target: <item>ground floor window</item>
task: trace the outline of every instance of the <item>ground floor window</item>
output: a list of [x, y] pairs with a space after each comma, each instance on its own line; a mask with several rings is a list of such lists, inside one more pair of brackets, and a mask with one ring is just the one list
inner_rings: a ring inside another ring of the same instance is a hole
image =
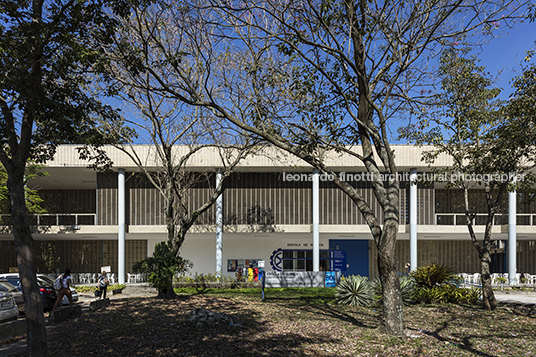
[[[313, 250], [283, 250], [283, 271], [313, 271]], [[330, 261], [330, 257], [329, 250], [320, 250], [320, 271], [328, 271], [332, 265]]]

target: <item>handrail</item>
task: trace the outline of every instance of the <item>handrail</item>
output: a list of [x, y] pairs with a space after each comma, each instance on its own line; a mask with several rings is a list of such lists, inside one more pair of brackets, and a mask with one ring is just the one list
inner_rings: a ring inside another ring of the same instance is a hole
[[[465, 213], [435, 213], [435, 225], [459, 225], [456, 222], [458, 217], [465, 219]], [[517, 224], [520, 225], [527, 226], [536, 225], [536, 213], [517, 213], [515, 217], [528, 217], [528, 224]], [[452, 223], [438, 223], [438, 216], [445, 217], [452, 217]], [[507, 213], [503, 214], [495, 214], [495, 218], [508, 217]], [[483, 213], [479, 214], [475, 214], [475, 218], [478, 217], [487, 217], [487, 213]], [[479, 224], [474, 221], [473, 225], [485, 225], [483, 224]]]
[[[46, 225], [48, 226], [53, 225], [57, 226], [64, 225], [75, 225], [77, 226], [81, 224], [86, 225], [96, 225], [96, 213], [58, 213], [54, 214], [50, 213], [43, 213], [41, 214], [30, 214], [28, 215], [30, 219], [35, 218], [36, 220], [36, 225]], [[60, 224], [60, 219], [66, 217], [74, 217], [74, 223], [64, 224]], [[46, 223], [42, 223], [44, 217], [55, 217], [54, 220], [55, 224]], [[94, 222], [90, 224], [86, 223], [81, 223], [80, 217], [92, 217], [91, 221]], [[0, 214], [0, 217], [10, 217], [10, 214]]]

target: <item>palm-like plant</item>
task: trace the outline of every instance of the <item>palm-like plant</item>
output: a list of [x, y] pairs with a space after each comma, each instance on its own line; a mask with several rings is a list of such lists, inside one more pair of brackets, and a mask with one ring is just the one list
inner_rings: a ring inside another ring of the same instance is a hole
[[358, 275], [359, 276], [349, 276], [341, 280], [336, 287], [336, 300], [338, 304], [353, 306], [361, 306], [370, 305], [373, 301], [373, 290], [370, 282], [367, 277], [363, 277]]
[[453, 273], [452, 269], [444, 265], [430, 264], [426, 266], [420, 267], [413, 271], [410, 275], [420, 287], [425, 287], [432, 288], [440, 285], [447, 282], [456, 280], [457, 276]]

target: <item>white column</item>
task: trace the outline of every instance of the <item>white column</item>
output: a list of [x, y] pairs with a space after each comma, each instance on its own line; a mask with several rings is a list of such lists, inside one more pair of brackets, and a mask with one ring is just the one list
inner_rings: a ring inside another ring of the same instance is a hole
[[508, 269], [509, 285], [516, 285], [517, 262], [517, 258], [516, 256], [517, 250], [516, 223], [516, 190], [508, 193], [509, 201], [508, 228]]
[[410, 179], [409, 212], [409, 220], [410, 250], [410, 270], [412, 271], [417, 268], [417, 172], [416, 168], [410, 169]]
[[[222, 222], [223, 194], [221, 194], [216, 201], [216, 273], [223, 274], [223, 251], [222, 238], [223, 226]], [[216, 175], [216, 187], [220, 186], [222, 173], [219, 170]]]
[[313, 271], [318, 272], [320, 267], [319, 260], [319, 223], [319, 206], [320, 202], [319, 197], [319, 174], [318, 170], [314, 170], [312, 179], [312, 200], [313, 208], [312, 206], [313, 234]]
[[125, 225], [126, 227], [125, 220], [125, 169], [119, 169], [118, 172], [118, 284], [125, 284]]

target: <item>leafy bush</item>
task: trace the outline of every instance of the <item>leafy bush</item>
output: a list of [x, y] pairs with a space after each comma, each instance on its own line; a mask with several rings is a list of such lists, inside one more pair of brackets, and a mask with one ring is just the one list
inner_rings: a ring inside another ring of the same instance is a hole
[[187, 276], [183, 274], [176, 276], [176, 277], [174, 282], [181, 287], [190, 287], [195, 288], [198, 293], [210, 288], [217, 289], [224, 289], [228, 288], [235, 289], [243, 289], [259, 287], [261, 286], [261, 281], [245, 281], [237, 276], [233, 277], [223, 276], [217, 273], [213, 274], [208, 273], [206, 274], [200, 274], [196, 273], [192, 276]]
[[358, 275], [359, 276], [351, 276], [343, 278], [336, 286], [336, 294], [335, 296], [337, 303], [344, 305], [355, 306], [361, 306], [370, 305], [374, 301], [372, 284], [367, 277], [363, 277]]
[[148, 274], [147, 279], [150, 285], [156, 288], [160, 292], [165, 292], [172, 288], [172, 284], [173, 278], [177, 273], [181, 273], [187, 270], [191, 267], [191, 263], [189, 261], [175, 255], [167, 241], [163, 241], [155, 245], [155, 250], [152, 257], [149, 257], [136, 263], [133, 267], [133, 272], [143, 272]]
[[426, 266], [420, 267], [413, 271], [410, 275], [414, 280], [417, 285], [421, 287], [433, 288], [434, 287], [450, 281], [457, 281], [458, 277], [453, 273], [452, 269], [444, 265], [431, 264]]
[[[91, 293], [95, 291], [96, 289], [96, 285], [73, 285], [73, 288], [79, 293], [86, 293], [90, 292]], [[113, 284], [109, 285], [107, 290], [109, 291], [119, 289], [123, 289], [127, 286], [124, 284]]]
[[431, 288], [427, 287], [421, 287], [416, 290], [414, 296], [415, 301], [419, 303], [469, 303], [473, 304], [477, 302], [481, 293], [479, 289], [475, 288], [462, 288], [449, 284], [445, 284], [440, 286], [436, 286]]
[[[406, 276], [400, 276], [400, 285], [402, 300], [405, 305], [415, 304], [413, 297], [414, 293], [415, 293], [416, 285], [415, 281], [411, 278]], [[381, 301], [383, 292], [381, 282], [378, 276], [370, 283], [372, 283], [374, 294], [375, 300]]]
[[479, 289], [473, 288], [464, 288], [458, 287], [460, 280], [449, 267], [442, 265], [430, 264], [430, 265], [418, 268], [410, 274], [417, 284], [412, 298], [418, 303], [477, 303], [481, 293]]

